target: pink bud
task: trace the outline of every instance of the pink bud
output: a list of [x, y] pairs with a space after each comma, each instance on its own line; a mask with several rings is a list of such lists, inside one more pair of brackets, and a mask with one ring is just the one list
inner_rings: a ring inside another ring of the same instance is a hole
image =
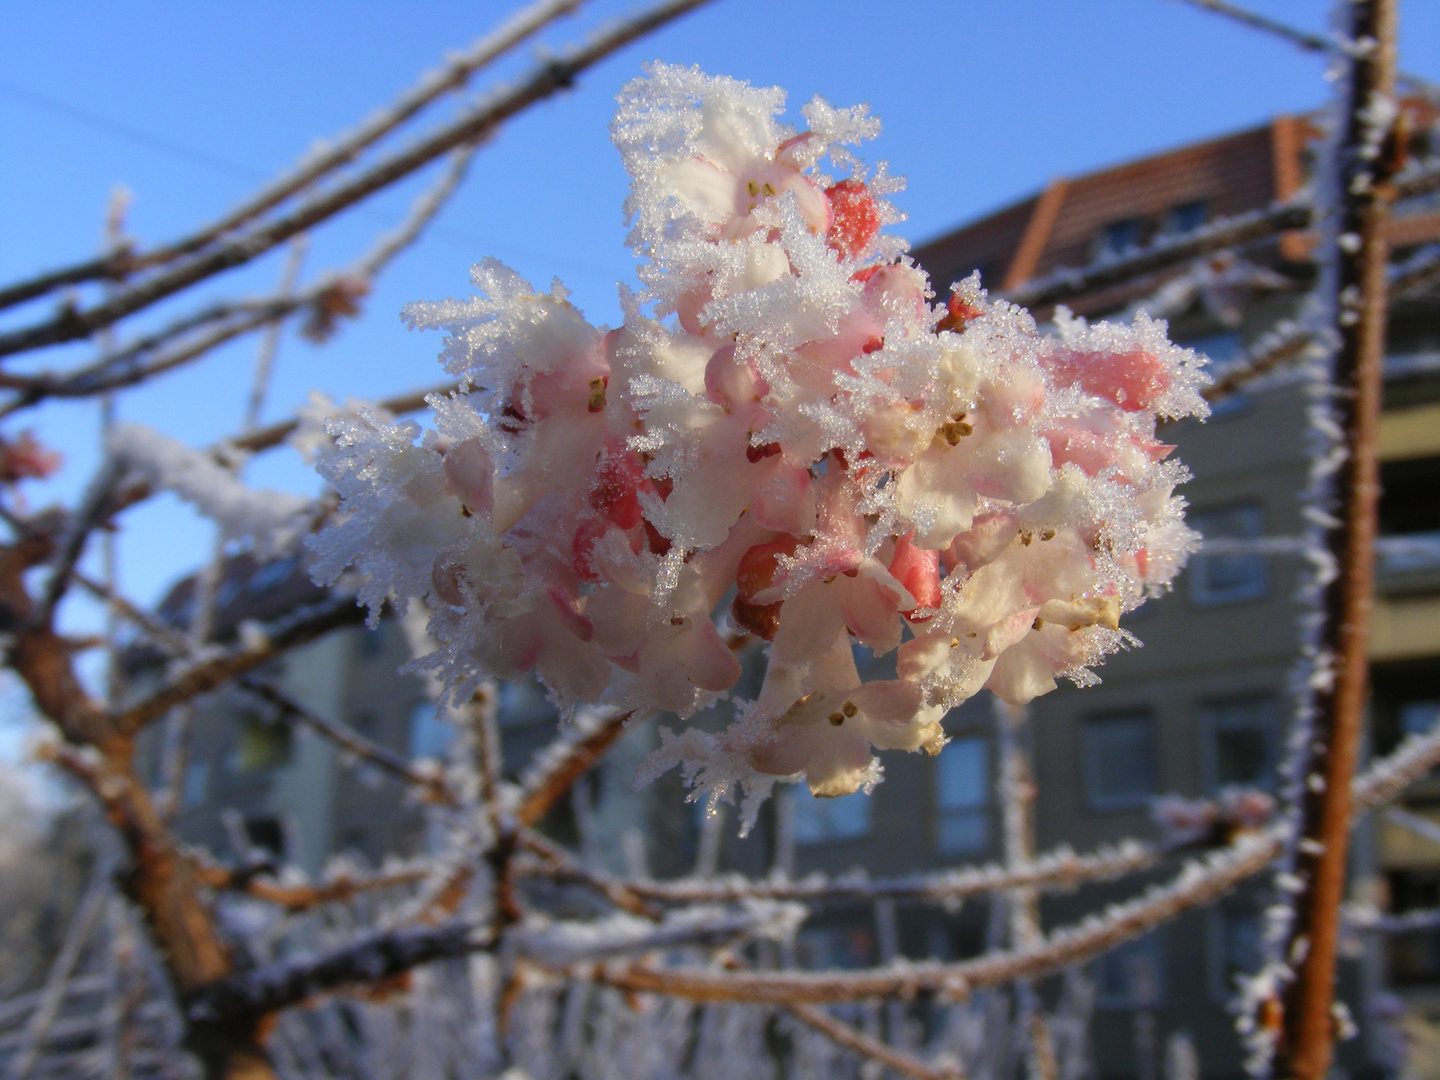
[[451, 447], [444, 454], [443, 469], [448, 486], [466, 508], [474, 512], [489, 513], [493, 507], [494, 493], [494, 463], [491, 455], [478, 438], [469, 438]]

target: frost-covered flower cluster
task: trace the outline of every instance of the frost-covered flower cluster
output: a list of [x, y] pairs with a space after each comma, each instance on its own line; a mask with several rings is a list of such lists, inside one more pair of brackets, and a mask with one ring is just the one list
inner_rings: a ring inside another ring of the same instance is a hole
[[[624, 88], [612, 134], [634, 181], [627, 205], [644, 290], [623, 295], [627, 318], [618, 330], [591, 326], [557, 283], [543, 293], [493, 259], [474, 268], [475, 298], [409, 306], [411, 325], [448, 331], [442, 359], [463, 390], [432, 401], [436, 430], [364, 412], [330, 421], [335, 445], [319, 466], [342, 496], [340, 519], [317, 539], [317, 576], [332, 581], [353, 566], [365, 604], [424, 599], [439, 650], [431, 661], [457, 692], [487, 674], [511, 679], [535, 669], [563, 707], [585, 702], [689, 717], [729, 692], [741, 673], [726, 626], [770, 642], [764, 687], [723, 734], [668, 733], [653, 768], [682, 763], [690, 780], [717, 792], [803, 775], [816, 795], [847, 794], [879, 778], [871, 748], [939, 751], [944, 713], [984, 687], [1017, 704], [1053, 689], [1058, 674], [1077, 679], [1127, 638], [1117, 620], [1175, 575], [1194, 542], [1172, 488], [1186, 475], [1156, 436], [1156, 418], [1203, 414], [1198, 360], [1142, 315], [1129, 328], [1062, 318], [1047, 336], [1022, 309], [988, 301], [972, 276], [944, 308], [886, 226], [900, 218], [883, 198], [900, 186], [881, 169], [872, 174], [846, 149], [879, 131], [863, 107], [837, 110], [817, 98], [802, 109], [803, 131], [779, 122], [783, 92], [662, 65]], [[894, 678], [862, 680], [855, 647], [896, 656]], [[819, 172], [822, 158], [845, 177]]]

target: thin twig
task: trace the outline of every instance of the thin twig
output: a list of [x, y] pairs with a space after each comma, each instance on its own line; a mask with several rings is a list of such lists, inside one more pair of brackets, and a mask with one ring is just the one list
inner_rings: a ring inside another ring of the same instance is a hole
[[958, 1066], [935, 1068], [837, 1019], [820, 1007], [799, 1003], [789, 1003], [786, 1007], [791, 1015], [822, 1034], [838, 1045], [882, 1064], [894, 1072], [911, 1080], [963, 1080], [963, 1073]]
[[453, 151], [451, 164], [431, 188], [417, 198], [405, 220], [395, 229], [380, 236], [370, 249], [345, 270], [322, 277], [319, 281], [296, 294], [289, 279], [297, 264], [295, 256], [288, 260], [281, 286], [275, 293], [261, 299], [212, 305], [114, 351], [106, 351], [97, 362], [68, 373], [41, 372], [32, 376], [6, 378], [6, 385], [17, 393], [0, 405], [0, 417], [11, 415], [52, 398], [84, 398], [133, 386], [197, 360], [226, 342], [263, 327], [275, 336], [281, 321], [302, 310], [316, 311], [316, 333], [328, 333], [337, 314], [354, 313], [354, 300], [397, 255], [414, 242], [457, 189], [478, 146], [472, 142]]
[[227, 214], [184, 238], [149, 252], [117, 251], [100, 258], [54, 271], [0, 290], [0, 309], [40, 296], [55, 289], [100, 278], [115, 279], [145, 267], [158, 265], [198, 250], [266, 212], [351, 161], [445, 93], [462, 89], [472, 74], [519, 45], [558, 18], [574, 11], [585, 0], [539, 0], [472, 44], [467, 50], [448, 59], [444, 69], [427, 75], [389, 106], [349, 133], [326, 143], [320, 152], [308, 155], [299, 164]]
[[745, 879], [685, 880], [670, 882], [629, 881], [624, 884], [637, 895], [665, 903], [733, 902], [748, 899], [790, 900], [811, 903], [850, 903], [889, 899], [902, 902], [952, 904], [965, 899], [1018, 888], [1066, 890], [1087, 882], [1108, 881], [1155, 867], [1162, 854], [1152, 846], [1132, 841], [1083, 856], [1064, 848], [1038, 857], [1032, 862], [1014, 866], [996, 863], [909, 877], [871, 880], [814, 878], [791, 882], [753, 882]]
[[[1287, 41], [1310, 53], [1333, 54], [1340, 47], [1334, 39], [1304, 31], [1224, 0], [1181, 0], [1191, 5], [1223, 16]], [[1397, 81], [1426, 96], [1433, 96], [1440, 92], [1440, 87], [1428, 79], [1410, 73], [1396, 72]]]
[[513, 87], [493, 94], [449, 124], [411, 146], [384, 159], [352, 179], [311, 198], [286, 215], [244, 233], [89, 308], [69, 309], [47, 320], [0, 334], [0, 356], [77, 340], [214, 275], [246, 263], [400, 179], [456, 147], [483, 139], [504, 122], [540, 101], [572, 86], [579, 74], [627, 44], [703, 4], [709, 0], [667, 0], [622, 23], [578, 49], [544, 63]]
[[433, 773], [418, 769], [406, 758], [383, 746], [365, 738], [346, 725], [326, 718], [307, 708], [269, 682], [253, 677], [243, 676], [237, 679], [237, 685], [277, 708], [283, 717], [297, 721], [339, 746], [343, 751], [365, 760], [419, 789], [431, 801], [453, 804], [455, 800], [439, 771]]
[[365, 617], [365, 610], [356, 605], [352, 597], [342, 596], [292, 613], [257, 641], [253, 641], [182, 671], [155, 692], [112, 717], [115, 727], [121, 735], [132, 734], [177, 705], [217, 688], [224, 683], [248, 672], [288, 650], [337, 629], [359, 624]]
[[103, 911], [110, 894], [109, 869], [103, 866], [97, 868], [75, 914], [70, 923], [60, 950], [50, 968], [39, 1001], [26, 1026], [23, 1042], [9, 1069], [15, 1080], [23, 1080], [31, 1071], [49, 1030], [57, 1018], [66, 995], [70, 977], [81, 957], [96, 922]]

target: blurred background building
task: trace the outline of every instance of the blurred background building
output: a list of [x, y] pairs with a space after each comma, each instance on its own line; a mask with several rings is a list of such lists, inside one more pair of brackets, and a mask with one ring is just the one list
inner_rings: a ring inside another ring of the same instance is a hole
[[[1150, 806], [1157, 795], [1207, 796], [1234, 785], [1275, 791], [1299, 642], [1301, 562], [1294, 552], [1232, 548], [1195, 556], [1173, 592], [1125, 619], [1144, 645], [1107, 660], [1099, 687], [1060, 690], [1033, 703], [1030, 718], [1039, 848], [1086, 851], [1130, 837], [1157, 837]], [[637, 795], [629, 774], [655, 741], [653, 724], [640, 727], [547, 825], [611, 871], [669, 877], [700, 867], [791, 874], [861, 868], [872, 878], [999, 859], [996, 722], [986, 694], [947, 718], [952, 741], [941, 756], [886, 755], [886, 781], [872, 794], [817, 801], [800, 786], [769, 802], [749, 839], [735, 839], [733, 817], [706, 820], [671, 777]], [[1002, 291], [1289, 198], [1307, 183], [1317, 134], [1306, 118], [1278, 117], [1270, 124], [1085, 176], [1055, 179], [1041, 192], [919, 247], [914, 256], [940, 286], [979, 270], [986, 285]], [[401, 785], [268, 714], [247, 695], [208, 703], [244, 723], [194, 725], [179, 814], [183, 835], [218, 852], [250, 844], [316, 875], [338, 853], [373, 863], [426, 848], [426, 808], [403, 801]], [[1381, 753], [1440, 719], [1440, 303], [1435, 286], [1392, 307], [1381, 450], [1384, 461], [1370, 752]], [[1192, 914], [1092, 965], [1095, 1063], [1102, 1077], [1154, 1077], [1168, 1035], [1189, 1032], [1207, 1078], [1243, 1075], [1231, 1011], [1235, 976], [1258, 965], [1265, 881], [1212, 909]], [[1298, 495], [1307, 483], [1306, 399], [1300, 382], [1278, 375], [1223, 401], [1207, 423], [1176, 423], [1162, 432], [1195, 476], [1185, 489], [1192, 524], [1211, 541], [1301, 537], [1305, 527]], [[1140, 307], [1169, 320], [1172, 337], [1223, 365], [1243, 355], [1296, 310], [1315, 276], [1312, 236], [1291, 232], [1124, 289], [1101, 289], [1068, 302], [1078, 316], [1124, 318]], [[443, 759], [454, 737], [416, 675], [397, 673], [411, 656], [399, 624], [387, 619], [378, 630], [337, 631], [262, 674], [307, 708], [401, 754]], [[937, 915], [868, 904], [817, 911], [801, 938], [802, 961], [818, 966], [867, 964], [893, 957], [967, 957], [999, 939], [1001, 920], [982, 903]], [[1341, 967], [1344, 991], [1363, 1027], [1342, 1056], [1352, 1074], [1380, 1073], [1391, 1057], [1387, 1026], [1365, 1022], [1379, 1009], [1421, 1025], [1440, 1017], [1440, 932], [1368, 938]], [[1401, 810], [1361, 826], [1354, 851], [1354, 893], [1394, 912], [1440, 905], [1440, 778], [1414, 786]], [[216, 593], [216, 629], [224, 635], [275, 615], [312, 587], [295, 560], [262, 564], [243, 556], [227, 563]], [[500, 688], [500, 717], [508, 768], [517, 773], [552, 732], [557, 716], [531, 681]], [[1434, 195], [1395, 208], [1391, 240], [1396, 261], [1440, 239], [1440, 202]], [[1134, 880], [1045, 899], [1044, 922], [1065, 922], [1134, 891]], [[160, 611], [177, 628], [196, 617], [195, 579], [177, 584]], [[153, 769], [163, 768], [164, 748], [157, 737], [146, 750]], [[141, 676], [162, 659], [133, 654], [132, 669]]]

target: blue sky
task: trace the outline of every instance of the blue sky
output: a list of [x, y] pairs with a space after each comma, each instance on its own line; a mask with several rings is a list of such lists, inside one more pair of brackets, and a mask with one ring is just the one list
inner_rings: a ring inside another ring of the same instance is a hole
[[[493, 253], [541, 284], [559, 274], [593, 321], [618, 321], [615, 282], [633, 280], [620, 209], [626, 182], [606, 132], [615, 92], [652, 57], [787, 88], [796, 107], [817, 92], [837, 104], [869, 103], [885, 129], [867, 153], [908, 177], [909, 189], [895, 200], [911, 219], [897, 230], [917, 243], [1033, 191], [1054, 175], [1079, 173], [1319, 105], [1327, 94], [1321, 59], [1173, 0], [869, 0], [719, 0], [583, 75], [576, 89], [537, 107], [503, 130], [475, 162], [468, 184], [427, 237], [398, 261], [366, 303], [365, 315], [324, 348], [286, 338], [266, 418], [288, 416], [313, 386], [336, 396], [377, 396], [436, 382], [438, 339], [404, 332], [395, 314], [405, 301], [465, 294], [469, 265]], [[209, 2], [56, 3], [0, 5], [0, 283], [91, 254], [98, 244], [108, 191], [122, 183], [135, 194], [129, 229], [144, 245], [169, 239], [226, 208], [260, 180], [284, 168], [317, 139], [345, 129], [501, 19], [512, 6], [486, 2]], [[121, 413], [199, 445], [236, 429], [255, 346], [247, 340], [122, 402]], [[122, 549], [122, 584], [147, 602], [207, 549], [208, 527], [179, 506], [162, 499], [129, 517]], [[32, 503], [77, 492], [96, 461], [94, 405], [58, 405], [37, 410], [29, 421], [69, 456], [61, 477], [30, 492]], [[306, 268], [314, 272], [358, 254], [374, 231], [398, 221], [424, 180], [407, 184], [314, 238]], [[1440, 81], [1440, 3], [1410, 0], [1403, 12], [1402, 65]], [[545, 35], [540, 45], [556, 50], [633, 5], [598, 0]], [[249, 475], [262, 484], [314, 491], [318, 484], [287, 451], [257, 461]], [[1322, 31], [1329, 5], [1314, 0], [1257, 0], [1257, 10], [1307, 29]], [[276, 256], [217, 281], [209, 293], [266, 291], [279, 275]], [[475, 85], [515, 76], [535, 60], [530, 47]], [[31, 368], [75, 361], [79, 352], [54, 350], [25, 362]], [[34, 307], [0, 318], [4, 326], [45, 313]], [[94, 616], [78, 606], [67, 617], [76, 625]]]

